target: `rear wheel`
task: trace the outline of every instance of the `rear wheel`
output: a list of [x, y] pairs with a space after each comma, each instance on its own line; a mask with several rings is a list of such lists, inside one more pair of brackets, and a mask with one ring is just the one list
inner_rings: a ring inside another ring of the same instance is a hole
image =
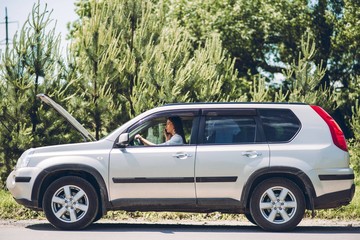
[[250, 202], [250, 209], [251, 215], [258, 226], [268, 231], [288, 231], [294, 229], [300, 222], [304, 216], [305, 208], [305, 203], [304, 194], [296, 184], [289, 180], [284, 178], [271, 178], [273, 179], [268, 179], [260, 183], [253, 191]]
[[98, 212], [99, 203], [97, 194], [93, 186], [88, 182], [80, 177], [72, 176], [66, 176], [57, 180], [50, 185], [45, 192], [43, 202], [43, 208], [47, 219], [52, 225], [59, 229], [71, 230], [76, 229], [81, 229], [86, 227], [93, 222]]

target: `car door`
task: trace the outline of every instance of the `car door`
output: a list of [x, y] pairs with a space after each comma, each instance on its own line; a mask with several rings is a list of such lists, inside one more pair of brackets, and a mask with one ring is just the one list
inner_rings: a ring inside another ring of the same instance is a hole
[[[196, 153], [196, 145], [192, 143], [195, 138], [193, 128], [197, 128], [198, 122], [197, 112], [191, 111], [183, 112], [167, 112], [153, 115], [142, 120], [133, 126], [128, 130], [130, 142], [129, 146], [122, 148], [114, 147], [110, 154], [109, 185], [110, 183], [110, 199], [114, 205], [125, 206], [148, 206], [153, 205], [158, 206], [195, 204], [195, 199], [194, 168]], [[185, 143], [181, 145], [161, 145], [164, 140], [163, 133], [167, 117], [176, 115], [181, 118], [185, 134]], [[136, 134], [140, 134], [148, 140], [158, 145], [152, 146], [146, 146], [140, 145], [134, 137]]]
[[251, 174], [258, 169], [269, 166], [269, 149], [268, 145], [264, 140], [263, 132], [258, 130], [260, 126], [258, 117], [255, 109], [237, 109], [229, 110], [215, 109], [211, 110], [204, 110], [200, 126], [199, 144], [197, 148], [197, 154], [195, 171], [196, 181], [196, 192], [199, 205], [218, 205], [238, 202], [244, 185]]

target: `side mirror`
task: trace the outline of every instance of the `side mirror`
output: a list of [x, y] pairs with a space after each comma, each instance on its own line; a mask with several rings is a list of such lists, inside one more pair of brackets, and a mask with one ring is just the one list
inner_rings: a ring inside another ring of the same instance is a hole
[[124, 133], [120, 135], [117, 143], [117, 146], [121, 147], [125, 147], [128, 146], [129, 142], [129, 133]]

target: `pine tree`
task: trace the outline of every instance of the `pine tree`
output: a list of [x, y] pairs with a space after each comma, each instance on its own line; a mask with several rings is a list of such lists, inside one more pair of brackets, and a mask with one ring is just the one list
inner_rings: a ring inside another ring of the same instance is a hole
[[272, 102], [270, 101], [279, 102], [296, 102], [319, 105], [328, 111], [333, 112], [338, 107], [340, 103], [334, 89], [330, 88], [322, 87], [320, 83], [325, 75], [325, 69], [320, 65], [316, 65], [313, 61], [316, 51], [316, 47], [314, 40], [310, 31], [306, 31], [301, 40], [301, 52], [296, 60], [294, 59], [293, 63], [289, 64], [287, 69], [284, 73], [285, 79], [284, 83], [277, 89], [272, 89], [266, 85], [265, 78], [254, 76], [253, 86], [250, 93], [250, 101], [256, 101], [261, 102], [265, 101]]
[[117, 58], [118, 58], [121, 50], [118, 45], [119, 39], [116, 31], [114, 31], [115, 20], [113, 17], [117, 8], [114, 9], [106, 3], [99, 3], [95, 1], [88, 2], [90, 9], [89, 16], [85, 15], [81, 16], [81, 21], [77, 27], [73, 34], [75, 40], [72, 49], [75, 58], [75, 70], [77, 73], [75, 86], [77, 90], [78, 97], [73, 97], [71, 100], [72, 107], [79, 110], [74, 114], [87, 123], [89, 128], [94, 129], [96, 140], [107, 130], [103, 128], [113, 119], [111, 115], [116, 109], [112, 103], [111, 82], [118, 77], [118, 70], [119, 66]]
[[330, 111], [337, 108], [336, 95], [330, 87], [322, 87], [321, 82], [326, 73], [326, 69], [321, 64], [317, 65], [313, 62], [316, 51], [316, 47], [314, 39], [308, 30], [303, 36], [301, 40], [301, 52], [297, 61], [291, 64], [289, 69], [285, 72], [285, 76], [290, 85], [289, 94], [288, 98], [290, 102], [301, 102], [319, 105]]
[[233, 67], [234, 63], [222, 48], [220, 38], [216, 35], [208, 38], [204, 44], [195, 49], [193, 42], [188, 33], [184, 28], [179, 27], [177, 21], [170, 21], [166, 18], [167, 2], [159, 1], [149, 1], [110, 0], [105, 2], [89, 1], [79, 3], [78, 12], [82, 18], [75, 24], [72, 33], [74, 44], [72, 49], [78, 60], [78, 85], [82, 93], [76, 101], [77, 106], [83, 102], [82, 109], [89, 109], [89, 113], [77, 111], [80, 116], [88, 116], [85, 120], [99, 138], [115, 127], [137, 114], [153, 107], [167, 103], [197, 101], [217, 101], [238, 99], [248, 84], [237, 78], [237, 74]]
[[[59, 48], [60, 38], [55, 33], [55, 28], [47, 30], [51, 23], [50, 17], [51, 13], [47, 11], [47, 6], [42, 10], [39, 4], [35, 4], [31, 14], [19, 33], [16, 34], [13, 41], [12, 48], [7, 48], [3, 55], [0, 70], [1, 81], [0, 88], [1, 101], [0, 106], [0, 152], [2, 153], [0, 162], [4, 164], [1, 174], [2, 180], [12, 169], [16, 160], [24, 150], [45, 143], [51, 143], [52, 132], [57, 131], [59, 125], [54, 119], [50, 119], [48, 114], [36, 98], [36, 95], [43, 92], [55, 96], [61, 95], [66, 86], [60, 82], [63, 65], [59, 54]], [[54, 141], [58, 142], [59, 138]]]

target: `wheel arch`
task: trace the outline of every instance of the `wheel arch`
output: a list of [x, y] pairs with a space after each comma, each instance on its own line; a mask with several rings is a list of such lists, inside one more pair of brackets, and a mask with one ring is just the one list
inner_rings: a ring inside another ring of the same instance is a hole
[[44, 194], [48, 186], [55, 180], [61, 177], [66, 176], [77, 176], [82, 178], [86, 180], [93, 185], [96, 191], [101, 202], [99, 204], [100, 210], [104, 215], [109, 207], [107, 188], [104, 180], [100, 173], [95, 169], [87, 165], [79, 164], [63, 164], [49, 167], [45, 169], [39, 174], [34, 183], [31, 199], [39, 209], [42, 209], [42, 203]]
[[249, 208], [251, 194], [257, 185], [261, 182], [267, 179], [277, 177], [286, 178], [292, 181], [297, 184], [304, 194], [306, 205], [306, 209], [314, 209], [314, 197], [316, 196], [315, 192], [314, 187], [310, 179], [302, 170], [295, 168], [288, 167], [284, 167], [278, 166], [280, 167], [271, 167], [260, 169], [254, 172], [248, 179], [248, 180], [244, 186], [242, 191], [241, 198], [242, 207], [247, 213]]

